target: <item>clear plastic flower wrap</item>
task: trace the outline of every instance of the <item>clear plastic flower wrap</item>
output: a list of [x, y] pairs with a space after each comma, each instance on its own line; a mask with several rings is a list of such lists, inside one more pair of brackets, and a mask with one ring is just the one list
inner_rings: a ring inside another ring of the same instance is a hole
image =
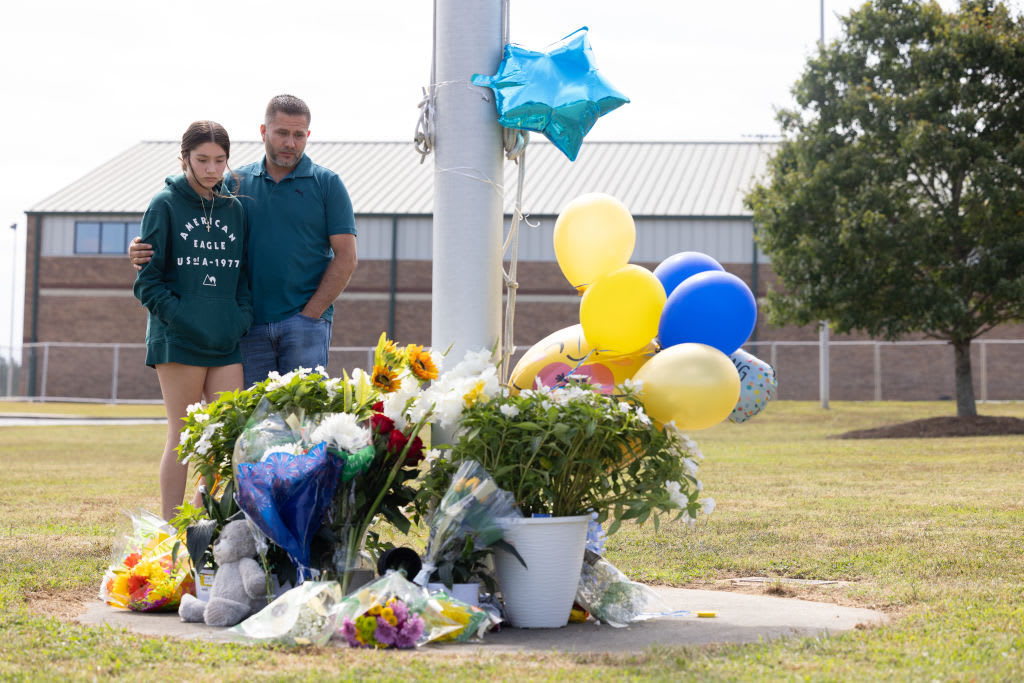
[[453, 476], [449, 487], [431, 515], [429, 526], [430, 530], [422, 569], [413, 581], [421, 586], [432, 580], [431, 575], [436, 571], [441, 582], [451, 586], [454, 580], [453, 571], [461, 561], [467, 537], [472, 537], [471, 548], [480, 551], [492, 546], [503, 545], [504, 530], [499, 519], [522, 516], [511, 493], [499, 488], [489, 473], [476, 461], [468, 460], [463, 462]]
[[183, 536], [172, 532], [164, 521], [152, 513], [142, 511], [138, 514], [126, 512], [132, 528], [116, 540], [111, 564], [101, 580], [99, 598], [111, 606], [140, 612], [176, 610], [183, 593], [194, 593], [194, 582], [191, 571], [192, 567]]
[[443, 615], [459, 624], [459, 629], [445, 634], [433, 641], [437, 643], [479, 641], [487, 631], [501, 623], [500, 611], [496, 608], [486, 605], [477, 606], [466, 603], [448, 594], [444, 589], [440, 591], [433, 591], [429, 594], [440, 603]]
[[343, 599], [339, 611], [339, 635], [353, 647], [386, 648], [392, 647], [402, 649], [416, 647], [439, 639], [448, 634], [462, 630], [465, 625], [445, 615], [445, 607], [436, 595], [432, 595], [424, 588], [411, 582], [399, 572], [390, 572], [385, 576], [356, 590]]
[[271, 643], [305, 646], [309, 645], [324, 646], [337, 629], [341, 596], [340, 584], [332, 581], [307, 581], [284, 593], [263, 609], [229, 630], [230, 632], [250, 639]]
[[238, 464], [260, 462], [269, 452], [299, 452], [303, 439], [302, 429], [304, 418], [304, 410], [298, 409], [280, 411], [265, 395], [259, 402], [248, 419], [244, 428], [235, 443], [233, 457], [233, 467], [237, 476]]
[[651, 587], [632, 581], [613, 565], [601, 556], [587, 549], [575, 600], [597, 620], [615, 627], [624, 627], [634, 622], [655, 618], [688, 615], [688, 610], [673, 610]]

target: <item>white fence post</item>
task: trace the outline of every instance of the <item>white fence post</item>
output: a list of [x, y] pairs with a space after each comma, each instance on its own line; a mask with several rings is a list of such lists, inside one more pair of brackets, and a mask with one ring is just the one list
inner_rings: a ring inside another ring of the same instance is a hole
[[987, 378], [987, 344], [985, 340], [980, 340], [980, 387], [981, 401], [988, 401]]
[[111, 399], [113, 403], [117, 403], [117, 392], [119, 368], [119, 353], [120, 345], [115, 343], [112, 350], [112, 370], [111, 393]]
[[830, 394], [829, 379], [830, 370], [829, 363], [829, 321], [821, 321], [819, 331], [819, 385], [820, 405], [822, 409], [829, 409], [829, 398]]
[[874, 401], [882, 401], [881, 374], [881, 364], [880, 343], [876, 341], [873, 347], [874, 382]]

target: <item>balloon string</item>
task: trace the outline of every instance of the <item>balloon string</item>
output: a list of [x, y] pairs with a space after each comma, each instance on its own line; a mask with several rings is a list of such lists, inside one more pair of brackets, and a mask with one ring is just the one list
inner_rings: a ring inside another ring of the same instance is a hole
[[516, 199], [508, 235], [503, 246], [503, 254], [508, 252], [511, 246], [510, 262], [508, 272], [502, 267], [502, 274], [507, 293], [505, 315], [504, 333], [502, 347], [501, 380], [506, 385], [509, 378], [511, 357], [514, 352], [514, 316], [516, 296], [519, 285], [517, 278], [518, 250], [518, 230], [520, 221], [523, 217], [522, 208], [522, 200], [525, 172], [525, 158], [528, 133], [505, 128], [504, 137], [506, 156], [515, 161], [518, 167]]

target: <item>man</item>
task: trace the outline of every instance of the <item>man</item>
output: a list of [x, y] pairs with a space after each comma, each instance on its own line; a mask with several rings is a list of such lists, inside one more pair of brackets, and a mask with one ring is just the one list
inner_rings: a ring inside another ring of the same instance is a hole
[[[333, 302], [344, 289], [357, 263], [356, 234], [353, 210], [347, 191], [337, 174], [312, 162], [304, 153], [311, 117], [307, 104], [292, 95], [279, 95], [270, 100], [260, 132], [265, 146], [265, 158], [237, 170], [237, 186], [232, 188], [244, 204], [249, 224], [248, 262], [255, 321], [241, 343], [246, 387], [264, 379], [271, 370], [285, 373], [300, 367], [327, 366], [333, 315]], [[152, 257], [152, 246], [135, 239], [129, 249], [130, 259], [138, 270]]]

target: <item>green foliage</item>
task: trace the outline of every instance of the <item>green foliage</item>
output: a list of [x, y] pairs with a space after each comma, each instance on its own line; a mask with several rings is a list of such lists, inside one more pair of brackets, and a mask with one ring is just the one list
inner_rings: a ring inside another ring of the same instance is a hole
[[263, 381], [243, 390], [222, 393], [211, 404], [191, 406], [185, 419], [178, 451], [180, 461], [189, 462], [206, 483], [207, 489], [218, 496], [223, 483], [232, 479], [232, 458], [236, 441], [247, 425], [250, 416], [264, 397], [279, 411], [291, 411], [308, 414], [342, 412], [352, 413], [361, 419], [369, 418], [372, 404], [380, 397], [364, 373], [350, 379], [347, 375], [335, 378], [328, 377], [325, 372], [301, 368], [282, 376], [274, 371]]
[[[695, 457], [700, 457], [695, 445], [672, 427], [661, 429], [652, 425], [633, 389], [622, 387], [620, 396], [597, 393], [587, 384], [574, 384], [564, 388], [499, 395], [469, 407], [462, 415], [457, 442], [444, 459], [435, 463], [422, 487], [423, 496], [438, 497], [444, 492], [459, 461], [477, 460], [500, 487], [512, 493], [523, 514], [581, 515], [593, 510], [601, 521], [615, 517], [608, 533], [613, 533], [624, 519], [642, 522], [670, 510], [694, 519], [699, 509]], [[677, 481], [681, 491], [673, 493], [665, 485]]]
[[[773, 324], [806, 324], [827, 318], [839, 333], [858, 329], [890, 340], [913, 332], [952, 342], [961, 352], [975, 338], [996, 325], [1024, 318], [1024, 99], [1024, 23], [999, 2], [965, 1], [956, 13], [944, 13], [936, 3], [876, 0], [844, 18], [844, 35], [811, 59], [793, 91], [800, 108], [779, 113], [785, 138], [769, 166], [770, 177], [747, 196], [761, 243], [785, 289], [768, 293], [768, 312]], [[969, 390], [970, 359], [957, 369], [959, 389]]]

